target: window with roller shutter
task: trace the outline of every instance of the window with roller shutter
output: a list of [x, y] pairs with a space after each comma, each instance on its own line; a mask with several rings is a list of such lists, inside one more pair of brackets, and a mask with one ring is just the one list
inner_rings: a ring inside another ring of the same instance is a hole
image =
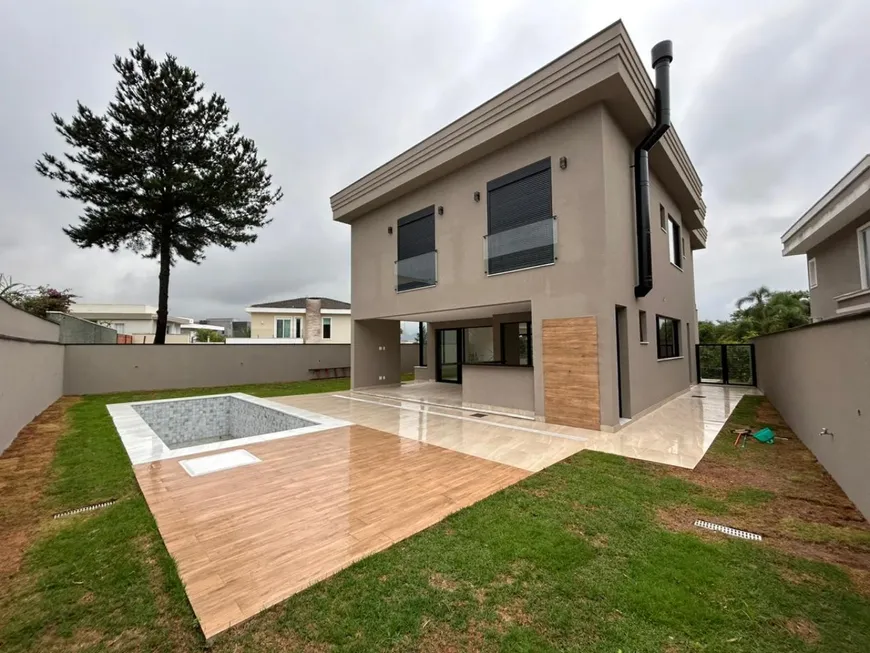
[[435, 285], [437, 278], [435, 239], [435, 207], [431, 206], [399, 219], [397, 223], [397, 238], [396, 287], [397, 291], [411, 290]]
[[488, 275], [554, 263], [555, 259], [555, 237], [552, 207], [551, 167], [549, 157], [487, 183], [487, 205], [488, 227], [486, 250]]

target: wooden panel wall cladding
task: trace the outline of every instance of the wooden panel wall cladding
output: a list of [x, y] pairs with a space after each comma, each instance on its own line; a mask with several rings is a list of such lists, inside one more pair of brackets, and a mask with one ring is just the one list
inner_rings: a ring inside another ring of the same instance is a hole
[[543, 368], [546, 422], [598, 430], [600, 426], [599, 365], [598, 354], [597, 323], [595, 317], [585, 317], [543, 320], [542, 336], [543, 342]]

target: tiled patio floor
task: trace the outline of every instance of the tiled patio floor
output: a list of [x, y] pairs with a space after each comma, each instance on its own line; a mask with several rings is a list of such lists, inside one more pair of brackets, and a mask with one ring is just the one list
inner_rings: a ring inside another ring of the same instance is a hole
[[189, 477], [175, 458], [134, 466], [134, 471], [168, 549], [175, 560], [189, 599], [207, 639], [360, 559], [432, 525], [454, 511], [474, 503], [528, 475], [526, 471], [359, 426], [353, 426], [245, 446], [263, 462], [198, 477]]
[[697, 464], [742, 396], [758, 392], [752, 387], [696, 386], [651, 413], [630, 422], [615, 434], [550, 424], [502, 415], [487, 414], [485, 418], [473, 418], [471, 410], [418, 403], [427, 384], [436, 389], [444, 384], [422, 383], [388, 389], [398, 398], [408, 391], [408, 400], [355, 392], [275, 398], [275, 401], [390, 433], [531, 471], [537, 471], [583, 449], [591, 449], [661, 463], [690, 468]]
[[283, 397], [272, 400], [346, 421], [350, 426], [244, 446], [263, 462], [198, 477], [189, 477], [179, 463], [186, 458], [167, 459], [134, 466], [135, 473], [168, 549], [175, 561], [192, 605], [208, 638], [355, 562], [437, 522], [445, 516], [585, 448], [686, 467], [696, 465], [742, 396], [755, 389], [700, 385], [645, 416], [633, 421], [616, 434], [578, 429], [498, 415], [474, 418], [465, 410], [352, 392]]

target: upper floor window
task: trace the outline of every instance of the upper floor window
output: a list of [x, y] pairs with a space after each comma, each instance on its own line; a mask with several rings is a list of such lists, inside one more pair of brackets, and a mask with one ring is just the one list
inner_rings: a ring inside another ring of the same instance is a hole
[[396, 275], [396, 291], [411, 290], [435, 285], [437, 281], [437, 251], [435, 247], [435, 206], [430, 206], [398, 220]]
[[487, 234], [485, 241], [486, 273], [493, 274], [550, 264], [555, 261], [555, 245], [556, 241], [555, 220], [552, 214], [552, 194], [550, 161], [549, 157], [487, 183]]
[[663, 205], [660, 204], [659, 208], [660, 218], [660, 226], [662, 231], [667, 233], [667, 224], [666, 211]]
[[669, 252], [669, 261], [678, 268], [682, 268], [682, 247], [681, 226], [668, 214], [668, 230]]
[[331, 339], [331, 317], [322, 317], [322, 339], [326, 340]]
[[861, 285], [862, 289], [866, 289], [870, 288], [870, 223], [867, 223], [858, 229], [859, 251], [859, 259], [861, 274]]
[[808, 260], [808, 276], [809, 286], [811, 289], [816, 287], [818, 284], [817, 275], [816, 258], [812, 258]]

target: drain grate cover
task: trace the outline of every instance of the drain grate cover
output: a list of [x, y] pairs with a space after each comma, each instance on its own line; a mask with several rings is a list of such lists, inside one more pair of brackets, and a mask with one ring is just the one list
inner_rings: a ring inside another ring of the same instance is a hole
[[95, 510], [109, 506], [115, 503], [116, 499], [113, 498], [106, 501], [60, 512], [53, 515], [53, 519], [56, 519], [70, 516], [81, 513]]
[[486, 417], [487, 415], [483, 413], [474, 413], [470, 415], [471, 417], [480, 418]]
[[701, 520], [696, 520], [694, 523], [695, 526], [718, 532], [731, 536], [749, 540], [758, 541], [762, 541], [762, 536], [758, 534], [753, 533]]

